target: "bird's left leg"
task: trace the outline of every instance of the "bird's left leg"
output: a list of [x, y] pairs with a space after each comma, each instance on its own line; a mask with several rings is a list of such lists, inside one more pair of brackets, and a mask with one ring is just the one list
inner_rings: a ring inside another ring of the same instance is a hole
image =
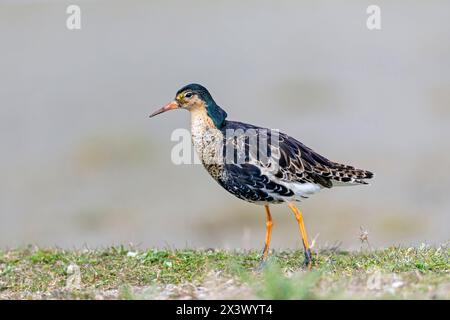
[[302, 238], [303, 245], [305, 252], [305, 264], [309, 267], [307, 268], [311, 268], [312, 260], [312, 256], [309, 244], [308, 237], [305, 226], [304, 225], [303, 216], [301, 212], [293, 203], [289, 203], [288, 205], [289, 207], [293, 212], [298, 223], [300, 231]]

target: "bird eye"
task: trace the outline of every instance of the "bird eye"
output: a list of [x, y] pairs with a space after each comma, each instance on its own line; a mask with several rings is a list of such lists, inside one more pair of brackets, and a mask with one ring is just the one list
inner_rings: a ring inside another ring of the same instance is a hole
[[185, 93], [184, 97], [186, 98], [190, 98], [194, 95], [193, 94], [192, 92], [189, 92]]

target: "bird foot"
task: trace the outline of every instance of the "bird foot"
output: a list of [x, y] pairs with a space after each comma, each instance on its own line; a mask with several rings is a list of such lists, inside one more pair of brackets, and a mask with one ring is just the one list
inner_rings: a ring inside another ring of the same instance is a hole
[[255, 269], [256, 272], [260, 272], [266, 267], [268, 258], [268, 255], [265, 249], [264, 249], [261, 255], [260, 261], [258, 265]]
[[309, 249], [305, 249], [304, 253], [305, 257], [304, 263], [307, 268], [308, 266], [308, 269], [311, 269], [312, 267], [312, 253], [310, 249], [308, 248]]
[[263, 258], [258, 265], [254, 270], [256, 273], [260, 273], [261, 272], [266, 268], [267, 264], [267, 259]]

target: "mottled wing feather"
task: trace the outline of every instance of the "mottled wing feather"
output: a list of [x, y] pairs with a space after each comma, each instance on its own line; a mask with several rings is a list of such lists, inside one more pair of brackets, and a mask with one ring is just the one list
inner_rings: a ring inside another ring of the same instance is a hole
[[[334, 185], [339, 184], [368, 184], [363, 180], [373, 178], [372, 172], [355, 168], [351, 166], [337, 163], [330, 160], [322, 156], [295, 139], [283, 133], [279, 133], [279, 157], [278, 161], [279, 165], [278, 170], [273, 175], [281, 181], [289, 182], [308, 183], [314, 183], [326, 188], [330, 188]], [[258, 130], [263, 129], [265, 133], [269, 136], [268, 142], [271, 143], [271, 132], [270, 130], [243, 123], [227, 121], [226, 126], [227, 129], [253, 129]], [[255, 155], [250, 153], [245, 161], [252, 164], [257, 169], [264, 168], [265, 164], [260, 161]], [[248, 144], [251, 139], [245, 140], [245, 148], [250, 149]], [[255, 177], [251, 175], [247, 177], [251, 180]], [[268, 157], [275, 156], [270, 153], [270, 147]], [[241, 170], [240, 175], [244, 175]]]
[[369, 179], [373, 177], [372, 173], [368, 171], [355, 168], [351, 166], [337, 163], [330, 160], [322, 156], [295, 139], [285, 134], [280, 134], [281, 139], [280, 144], [281, 157], [280, 162], [280, 171], [287, 175], [289, 180], [294, 180], [292, 176], [296, 176], [300, 183], [304, 181], [317, 183], [326, 188], [330, 188], [338, 182], [345, 184], [368, 184], [362, 179]]

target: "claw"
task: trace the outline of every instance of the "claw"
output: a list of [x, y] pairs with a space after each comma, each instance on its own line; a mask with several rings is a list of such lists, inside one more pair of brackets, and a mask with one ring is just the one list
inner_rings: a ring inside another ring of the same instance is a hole
[[310, 249], [309, 248], [304, 251], [305, 258], [305, 262], [304, 260], [305, 266], [307, 266], [309, 270], [310, 269], [312, 268], [312, 254]]

